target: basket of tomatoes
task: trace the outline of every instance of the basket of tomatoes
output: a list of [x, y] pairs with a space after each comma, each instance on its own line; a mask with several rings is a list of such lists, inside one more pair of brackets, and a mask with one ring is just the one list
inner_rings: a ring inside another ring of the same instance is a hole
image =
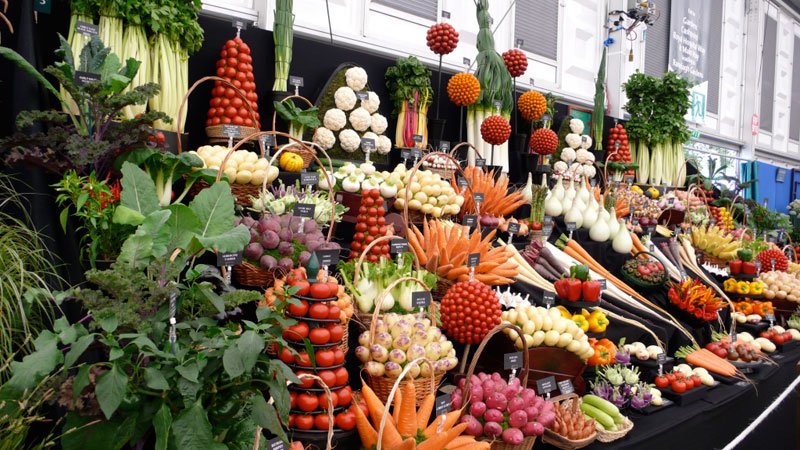
[[290, 384], [290, 412], [288, 424], [290, 438], [321, 448], [331, 449], [334, 440], [339, 446], [346, 439], [355, 435], [355, 415], [351, 411], [352, 393], [345, 379], [344, 386], [329, 387], [327, 382], [338, 383], [335, 377], [326, 376], [326, 371], [316, 374], [297, 372], [301, 384]]

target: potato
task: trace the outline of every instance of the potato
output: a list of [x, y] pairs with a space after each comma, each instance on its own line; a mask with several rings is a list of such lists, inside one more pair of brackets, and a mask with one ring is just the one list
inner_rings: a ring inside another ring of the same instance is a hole
[[252, 172], [248, 170], [241, 170], [237, 173], [235, 182], [238, 184], [247, 184], [251, 181], [252, 177]]

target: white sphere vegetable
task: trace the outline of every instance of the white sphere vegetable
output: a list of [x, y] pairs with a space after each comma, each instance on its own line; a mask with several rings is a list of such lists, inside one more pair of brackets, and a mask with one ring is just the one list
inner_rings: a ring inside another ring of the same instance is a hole
[[349, 129], [344, 129], [339, 134], [339, 139], [341, 147], [344, 151], [352, 153], [356, 151], [360, 147], [361, 139], [359, 135], [356, 131]]
[[370, 129], [374, 132], [378, 134], [384, 133], [388, 126], [388, 122], [385, 116], [378, 113], [371, 114], [371, 122]]
[[392, 145], [391, 139], [386, 136], [382, 135], [378, 137], [376, 144], [376, 150], [378, 154], [384, 155], [389, 153], [391, 149]]
[[359, 107], [352, 111], [349, 116], [349, 121], [353, 128], [357, 131], [364, 132], [370, 127], [371, 123], [371, 117], [368, 111], [362, 107]]
[[346, 86], [342, 86], [335, 91], [334, 97], [335, 103], [337, 108], [343, 111], [348, 111], [352, 110], [355, 106], [357, 99], [355, 92], [351, 88]]
[[324, 127], [332, 131], [338, 131], [342, 129], [346, 124], [346, 114], [341, 109], [335, 108], [327, 110], [323, 119], [323, 123]]
[[327, 128], [323, 127], [318, 127], [315, 131], [313, 137], [313, 142], [320, 146], [325, 150], [327, 150], [333, 147], [336, 141], [335, 136], [332, 131]]
[[366, 85], [368, 77], [366, 72], [363, 68], [359, 67], [350, 67], [345, 73], [346, 82], [348, 87], [355, 91], [360, 91], [364, 89]]
[[370, 114], [376, 113], [378, 111], [380, 104], [380, 99], [376, 93], [369, 90], [367, 99], [361, 101], [361, 107], [365, 108]]

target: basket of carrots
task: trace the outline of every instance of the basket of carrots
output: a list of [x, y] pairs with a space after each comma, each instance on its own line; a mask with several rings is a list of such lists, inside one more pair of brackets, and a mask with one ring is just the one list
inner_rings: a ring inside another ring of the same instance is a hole
[[432, 376], [427, 382], [432, 389], [427, 389], [419, 405], [413, 400], [420, 397], [415, 383], [401, 383], [415, 364], [432, 363], [422, 356], [410, 362], [394, 382], [384, 404], [375, 392], [365, 383], [360, 394], [367, 406], [367, 415], [358, 407], [352, 408], [356, 418], [356, 427], [360, 436], [363, 448], [381, 450], [399, 450], [459, 448], [478, 450], [490, 450], [490, 444], [486, 442], [477, 442], [473, 436], [465, 435], [467, 423], [457, 423], [461, 415], [461, 409], [436, 416], [431, 423], [431, 418], [435, 405], [435, 380]]
[[580, 397], [573, 393], [555, 397], [551, 399], [556, 403], [555, 410], [556, 418], [552, 427], [544, 430], [543, 442], [564, 450], [576, 450], [587, 446], [596, 440], [597, 436], [595, 421], [584, 414], [580, 407], [582, 401]]
[[[475, 166], [469, 166], [463, 170], [463, 176], [470, 181], [472, 195], [465, 196], [461, 210], [462, 214], [479, 214], [482, 224], [498, 226], [500, 218], [510, 215], [519, 208], [527, 203], [521, 191], [509, 190], [509, 178], [504, 174], [496, 174], [494, 170], [487, 171]], [[451, 184], [457, 191], [461, 189], [458, 185], [458, 181], [454, 176], [451, 180]], [[483, 201], [476, 202], [475, 193], [483, 193]]]

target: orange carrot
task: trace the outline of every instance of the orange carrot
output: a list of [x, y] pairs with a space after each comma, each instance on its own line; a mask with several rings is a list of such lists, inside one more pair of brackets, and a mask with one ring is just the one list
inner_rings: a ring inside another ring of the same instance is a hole
[[363, 447], [369, 449], [377, 445], [377, 431], [372, 427], [363, 411], [358, 405], [350, 409], [355, 413], [356, 425]]
[[403, 393], [401, 389], [398, 389], [395, 394], [392, 409], [392, 417], [395, 423], [399, 425], [399, 421], [401, 413], [401, 409], [404, 403]]
[[[440, 433], [444, 433], [450, 430], [461, 415], [461, 410], [456, 410], [448, 413], [442, 418], [441, 416], [437, 417], [432, 424], [431, 424], [424, 430], [423, 434], [429, 438], [434, 435]], [[440, 425], [442, 429], [439, 429]]]
[[380, 420], [386, 409], [382, 402], [368, 385], [362, 379], [362, 389], [361, 394], [366, 404], [369, 415], [373, 422], [377, 423]]
[[419, 406], [416, 414], [417, 428], [424, 430], [428, 426], [435, 401], [435, 396], [431, 393], [424, 398]]
[[409, 438], [404, 441], [397, 447], [390, 450], [412, 450], [416, 448], [418, 448], [416, 444], [416, 440], [413, 438]]
[[409, 436], [414, 437], [417, 432], [417, 428], [415, 408], [416, 398], [415, 387], [413, 382], [408, 382], [401, 386], [403, 401], [397, 421], [398, 432], [403, 436]]
[[475, 441], [473, 437], [472, 441], [466, 444], [452, 447], [448, 447], [448, 450], [490, 450], [491, 446], [490, 442], [482, 441]]
[[450, 429], [433, 435], [421, 443], [417, 447], [418, 450], [438, 450], [446, 448], [449, 442], [456, 437], [463, 433], [468, 424], [466, 423], [461, 423]]

